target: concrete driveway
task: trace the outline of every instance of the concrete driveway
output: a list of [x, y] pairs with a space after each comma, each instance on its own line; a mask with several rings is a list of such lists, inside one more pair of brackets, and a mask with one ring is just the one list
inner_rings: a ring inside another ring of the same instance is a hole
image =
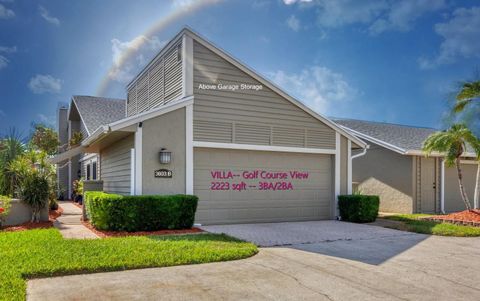
[[[372, 226], [337, 223], [326, 223], [331, 227], [338, 227], [338, 240], [329, 235], [307, 237], [321, 242], [290, 244], [279, 247], [261, 248], [259, 254], [244, 260], [207, 264], [81, 275], [32, 280], [28, 282], [27, 300], [259, 300], [480, 300], [480, 238], [454, 238], [420, 235], [379, 228]], [[355, 229], [353, 233], [347, 233], [352, 225]], [[373, 233], [380, 233], [381, 237], [375, 237]], [[290, 242], [294, 242], [296, 238], [292, 235]]]

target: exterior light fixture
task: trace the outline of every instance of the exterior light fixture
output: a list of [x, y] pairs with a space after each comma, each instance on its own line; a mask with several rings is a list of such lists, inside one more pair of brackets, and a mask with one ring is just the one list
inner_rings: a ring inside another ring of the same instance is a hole
[[169, 164], [171, 161], [172, 153], [165, 148], [162, 148], [159, 153], [159, 160], [161, 164]]

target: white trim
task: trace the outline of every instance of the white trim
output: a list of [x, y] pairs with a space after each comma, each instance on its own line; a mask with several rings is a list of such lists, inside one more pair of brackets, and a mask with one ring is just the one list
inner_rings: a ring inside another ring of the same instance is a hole
[[[404, 153], [407, 155], [420, 156], [426, 156], [425, 152], [417, 150], [408, 150]], [[444, 154], [439, 152], [432, 152], [432, 153], [427, 156], [429, 157], [444, 157]], [[474, 153], [464, 152], [461, 157], [476, 158], [476, 156]]]
[[183, 33], [182, 44], [182, 95], [185, 97], [193, 94], [193, 41], [191, 37]]
[[171, 102], [167, 104], [151, 110], [132, 116], [126, 118], [112, 123], [108, 125], [111, 131], [116, 131], [134, 124], [140, 122], [165, 114], [186, 106], [193, 103], [193, 96], [189, 96], [187, 97], [180, 97]]
[[[88, 137], [89, 135], [90, 137], [90, 132], [84, 121], [84, 118], [83, 118], [81, 113], [75, 100], [75, 96], [73, 96], [72, 99], [72, 101], [75, 105], [77, 111], [80, 117], [81, 121], [83, 124], [85, 129], [86, 129]], [[69, 115], [68, 118], [70, 117]]]
[[135, 135], [135, 169], [134, 181], [135, 185], [135, 195], [141, 195], [142, 193], [142, 160], [143, 129], [142, 127], [138, 126]]
[[136, 155], [135, 157], [135, 148], [132, 148], [130, 151], [130, 164], [131, 168], [130, 179], [130, 195], [135, 195], [135, 177], [136, 173], [135, 162]]
[[442, 159], [441, 162], [441, 194], [440, 199], [441, 213], [445, 213], [445, 160]]
[[317, 149], [311, 148], [289, 147], [264, 145], [237, 144], [227, 143], [205, 142], [201, 141], [193, 141], [193, 147], [212, 148], [230, 149], [247, 150], [263, 151], [286, 152], [302, 153], [323, 154], [336, 154], [335, 149]]
[[168, 104], [133, 116], [128, 117], [123, 119], [104, 126], [98, 128], [95, 132], [82, 142], [82, 145], [89, 146], [101, 137], [106, 134], [112, 131], [122, 130], [127, 127], [146, 120], [160, 116], [186, 106], [193, 104], [193, 96], [189, 96], [184, 98], [180, 97]]
[[72, 178], [71, 174], [72, 168], [71, 166], [72, 164], [70, 159], [68, 162], [68, 194], [67, 199], [69, 200], [71, 198], [72, 192]]
[[478, 165], [479, 163], [479, 161], [471, 160], [461, 160], [461, 162], [460, 160], [461, 164], [467, 164]]
[[351, 140], [348, 140], [347, 147], [347, 156], [348, 160], [347, 175], [347, 194], [352, 194], [352, 164], [351, 145]]
[[341, 153], [341, 142], [340, 135], [337, 131], [336, 135], [336, 139], [335, 158], [335, 186], [334, 207], [334, 216], [336, 219], [339, 215], [338, 208], [338, 196], [340, 195], [341, 167], [341, 157], [340, 159]]
[[193, 182], [194, 174], [193, 176], [194, 171], [193, 162], [194, 158], [193, 147], [193, 105], [188, 105], [186, 108], [186, 156], [185, 160], [186, 172], [186, 194], [193, 194]]

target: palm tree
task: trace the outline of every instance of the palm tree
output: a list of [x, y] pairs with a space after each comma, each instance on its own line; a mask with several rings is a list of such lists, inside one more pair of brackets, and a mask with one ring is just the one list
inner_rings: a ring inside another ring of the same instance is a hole
[[476, 81], [472, 82], [463, 83], [462, 88], [456, 97], [456, 103], [454, 108], [454, 112], [459, 112], [463, 111], [466, 106], [474, 100], [480, 100], [480, 81]]
[[9, 133], [2, 139], [0, 139], [0, 194], [9, 195], [13, 195], [14, 191], [14, 181], [15, 183], [14, 175], [9, 170], [9, 164], [15, 160], [18, 156], [22, 155], [25, 151], [25, 147], [22, 141], [21, 135], [13, 127]]
[[466, 126], [462, 124], [455, 124], [449, 130], [433, 133], [424, 141], [423, 150], [427, 156], [434, 152], [438, 152], [444, 154], [445, 158], [444, 157], [445, 163], [449, 166], [455, 166], [457, 170], [458, 181], [462, 199], [468, 211], [471, 210], [470, 202], [464, 188], [463, 181], [463, 177], [461, 169], [460, 159], [466, 150], [466, 146], [469, 145], [474, 149], [477, 154], [480, 154], [480, 142]]
[[[468, 104], [475, 100], [480, 101], [480, 81], [474, 81], [472, 82], [467, 82], [462, 85], [462, 88], [456, 97], [456, 103], [453, 110], [455, 113], [459, 113], [463, 111]], [[478, 209], [480, 204], [480, 154], [477, 153], [478, 166], [477, 168], [476, 181], [474, 195], [474, 208]]]

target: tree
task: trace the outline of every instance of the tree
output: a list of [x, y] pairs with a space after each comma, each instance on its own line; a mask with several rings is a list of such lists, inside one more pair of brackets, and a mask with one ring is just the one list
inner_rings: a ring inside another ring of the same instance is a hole
[[[475, 100], [480, 101], [480, 81], [473, 81], [464, 83], [460, 91], [456, 96], [456, 101], [455, 105], [453, 109], [454, 113], [459, 113], [464, 112], [466, 107]], [[474, 208], [479, 208], [480, 198], [480, 154], [477, 152], [478, 167], [477, 165], [476, 181], [474, 195]], [[470, 107], [473, 114], [466, 114], [465, 113], [467, 120], [469, 116], [474, 119], [471, 123], [475, 124], [479, 119], [477, 113], [475, 113], [475, 108]]]
[[437, 132], [433, 133], [424, 141], [423, 150], [427, 156], [434, 152], [438, 152], [444, 154], [445, 163], [449, 166], [455, 166], [457, 170], [458, 181], [460, 190], [460, 193], [467, 210], [471, 210], [470, 202], [464, 188], [460, 160], [462, 156], [467, 148], [466, 146], [469, 145], [474, 149], [477, 154], [480, 154], [480, 142], [466, 126], [462, 124], [454, 124], [452, 127], [445, 131]]
[[22, 141], [21, 135], [13, 127], [8, 134], [4, 138], [0, 139], [0, 194], [10, 196], [14, 195], [15, 189], [15, 180], [14, 175], [9, 169], [9, 164], [14, 161], [17, 157], [22, 155], [25, 151], [25, 146]]
[[454, 111], [458, 113], [458, 112], [462, 112], [468, 104], [475, 100], [480, 100], [480, 81], [475, 81], [471, 82], [463, 83], [462, 88], [460, 91], [456, 96], [456, 103], [454, 107]]
[[42, 124], [34, 124], [34, 131], [30, 140], [31, 146], [39, 150], [43, 151], [49, 155], [54, 155], [57, 151], [59, 144], [58, 134], [53, 129]]

